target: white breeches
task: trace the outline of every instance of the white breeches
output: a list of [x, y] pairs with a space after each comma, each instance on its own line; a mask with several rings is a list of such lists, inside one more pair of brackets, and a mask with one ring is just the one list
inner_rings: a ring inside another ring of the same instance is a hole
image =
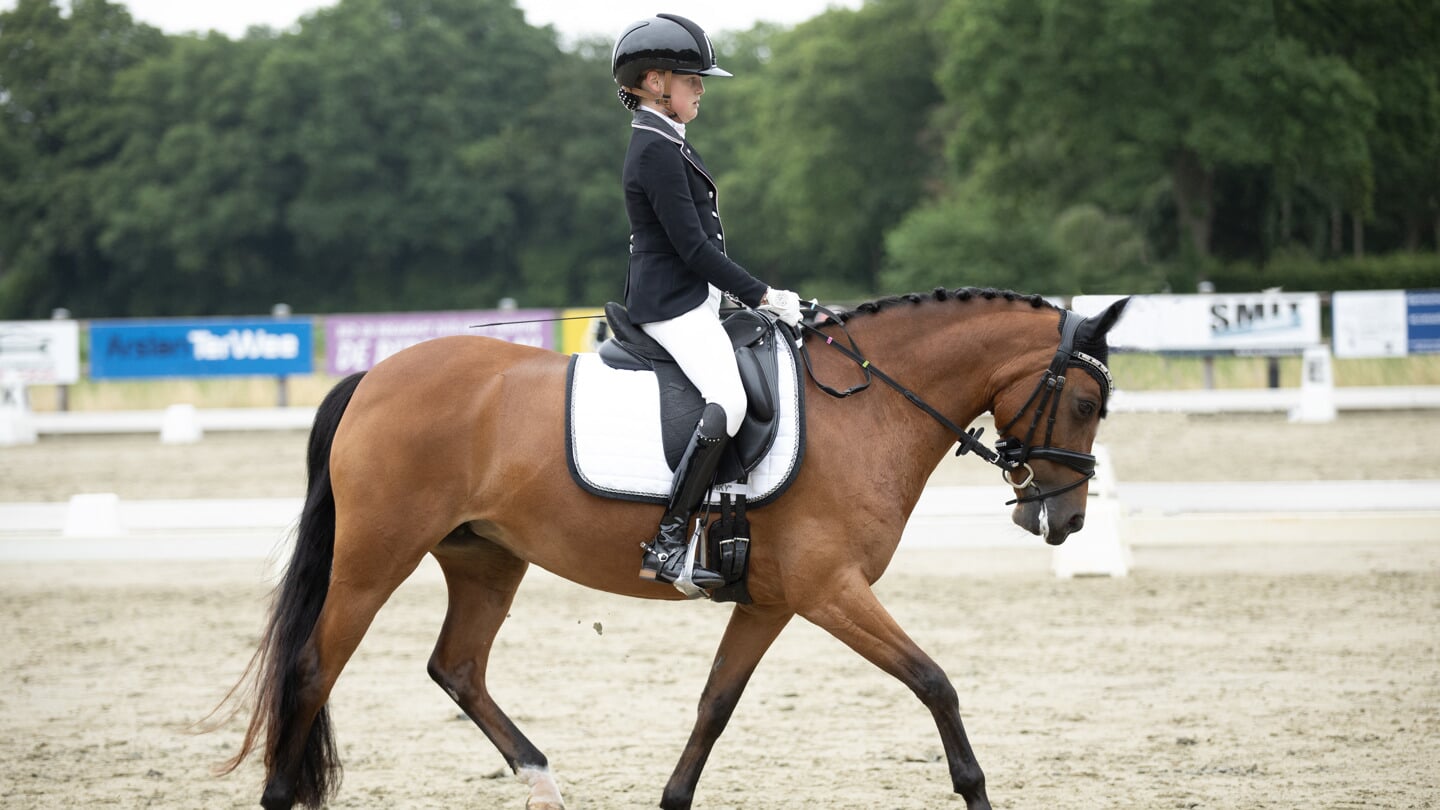
[[682, 371], [697, 388], [706, 403], [719, 403], [726, 413], [727, 433], [732, 438], [741, 427], [747, 409], [747, 401], [736, 363], [731, 342], [719, 319], [720, 292], [712, 286], [710, 298], [695, 309], [669, 320], [643, 324], [639, 327], [662, 345], [674, 358]]

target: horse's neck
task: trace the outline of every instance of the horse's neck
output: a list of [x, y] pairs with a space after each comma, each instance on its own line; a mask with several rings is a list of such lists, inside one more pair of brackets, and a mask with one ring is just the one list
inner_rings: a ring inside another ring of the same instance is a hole
[[[1008, 302], [978, 300], [933, 302], [893, 308], [853, 317], [847, 326], [867, 360], [963, 429], [991, 408], [996, 397], [1021, 379], [1039, 373], [1055, 346], [1042, 339], [1047, 327], [1054, 332], [1054, 313]], [[956, 439], [952, 432], [906, 400], [886, 393], [879, 418], [899, 456], [916, 459], [926, 477]], [[827, 351], [822, 345], [816, 345], [811, 353]], [[854, 379], [853, 367], [848, 372], [843, 379]], [[878, 379], [871, 387], [885, 387]]]

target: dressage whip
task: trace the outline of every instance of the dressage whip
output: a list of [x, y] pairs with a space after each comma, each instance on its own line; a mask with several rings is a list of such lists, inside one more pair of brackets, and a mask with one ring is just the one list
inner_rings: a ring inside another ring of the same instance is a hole
[[472, 329], [479, 328], [514, 325], [537, 323], [547, 323], [571, 320], [590, 319], [603, 318], [605, 314], [601, 314], [573, 316], [520, 320], [474, 324], [467, 327]]

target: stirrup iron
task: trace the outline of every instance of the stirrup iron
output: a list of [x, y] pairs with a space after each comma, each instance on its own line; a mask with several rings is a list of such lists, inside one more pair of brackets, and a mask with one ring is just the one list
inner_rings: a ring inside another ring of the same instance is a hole
[[681, 575], [671, 584], [688, 599], [708, 598], [709, 594], [694, 583], [693, 579], [696, 557], [698, 553], [699, 539], [704, 529], [704, 520], [697, 522], [686, 549], [687, 556], [684, 568]]

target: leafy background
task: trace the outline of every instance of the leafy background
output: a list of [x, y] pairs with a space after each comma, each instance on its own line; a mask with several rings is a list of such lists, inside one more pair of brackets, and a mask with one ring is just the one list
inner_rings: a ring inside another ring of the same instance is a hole
[[[763, 279], [814, 297], [849, 300], [945, 285], [999, 286], [1054, 295], [1245, 289], [1320, 290], [1440, 286], [1440, 6], [1428, 0], [1218, 0], [1201, 4], [1180, 0], [870, 0], [858, 10], [832, 9], [798, 26], [715, 33], [721, 61], [737, 78], [715, 81], [690, 138], [716, 171], [732, 256]], [[40, 318], [63, 306], [78, 318], [259, 313], [283, 300], [299, 312], [485, 308], [511, 297], [524, 306], [595, 305], [622, 295], [628, 233], [618, 184], [629, 120], [613, 93], [606, 40], [562, 46], [554, 29], [530, 27], [510, 0], [344, 0], [283, 31], [255, 28], [242, 38], [162, 34], [108, 0], [23, 0], [0, 16], [0, 318]]]

